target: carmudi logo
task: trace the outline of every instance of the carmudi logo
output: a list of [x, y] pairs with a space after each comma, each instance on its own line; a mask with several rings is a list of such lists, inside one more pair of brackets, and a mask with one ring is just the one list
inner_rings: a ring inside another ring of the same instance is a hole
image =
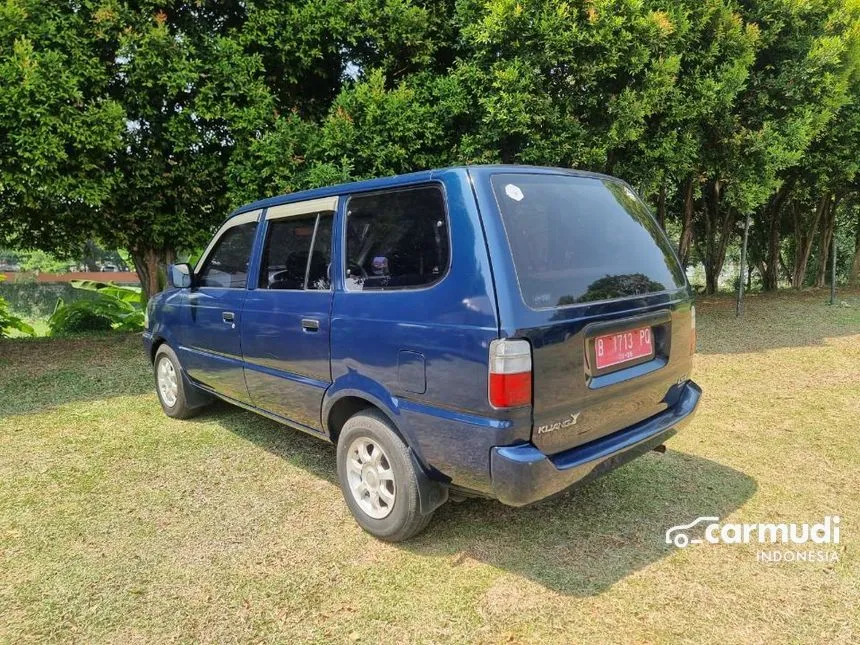
[[[719, 518], [712, 516], [701, 516], [689, 523], [673, 526], [666, 531], [665, 542], [680, 548], [703, 543], [718, 544], [804, 545], [809, 546], [838, 545], [840, 541], [840, 516], [828, 516], [818, 523], [720, 523]], [[838, 561], [838, 553], [834, 550], [813, 549], [793, 550], [778, 549], [762, 550], [758, 552], [757, 559], [762, 562]]]

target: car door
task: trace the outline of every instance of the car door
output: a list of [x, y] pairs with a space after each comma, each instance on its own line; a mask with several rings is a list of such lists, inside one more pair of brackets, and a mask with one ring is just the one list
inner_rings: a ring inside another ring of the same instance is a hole
[[245, 302], [242, 341], [246, 380], [253, 405], [313, 431], [321, 431], [320, 411], [323, 396], [331, 381], [329, 343], [330, 312], [332, 295], [330, 275], [332, 248], [332, 226], [338, 198], [333, 197], [271, 207], [265, 213], [265, 231], [257, 282], [249, 292]]
[[245, 299], [250, 260], [261, 210], [235, 216], [226, 222], [215, 236], [202, 257], [197, 269], [182, 312], [183, 321], [180, 332], [180, 359], [187, 373], [195, 380], [223, 395], [241, 402], [250, 402], [243, 372], [241, 338], [242, 311]]

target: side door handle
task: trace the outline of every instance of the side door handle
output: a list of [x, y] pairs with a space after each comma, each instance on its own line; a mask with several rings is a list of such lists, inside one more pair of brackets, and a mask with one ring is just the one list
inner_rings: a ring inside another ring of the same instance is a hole
[[314, 332], [318, 331], [320, 326], [319, 320], [314, 319], [304, 318], [301, 322], [302, 327], [305, 331]]
[[229, 324], [235, 329], [235, 316], [233, 312], [225, 311], [222, 314], [222, 322]]

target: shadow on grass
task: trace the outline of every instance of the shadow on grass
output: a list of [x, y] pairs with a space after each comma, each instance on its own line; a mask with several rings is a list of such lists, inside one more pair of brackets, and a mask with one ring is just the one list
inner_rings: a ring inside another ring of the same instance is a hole
[[711, 515], [723, 517], [739, 507], [752, 496], [757, 488], [755, 481], [741, 472], [706, 459], [670, 450], [663, 455], [650, 453], [598, 479], [528, 507], [514, 509], [490, 500], [473, 500], [441, 507], [426, 533], [403, 546], [414, 553], [432, 556], [458, 556], [457, 560], [473, 559], [522, 576], [561, 594], [583, 596], [598, 594], [629, 575], [669, 555], [675, 549], [665, 543], [666, 530], [675, 525], [688, 523], [700, 516]]
[[106, 399], [117, 396], [136, 395], [154, 391], [151, 369], [143, 351], [140, 334], [114, 332], [98, 335], [86, 335], [70, 338], [2, 339], [0, 346], [0, 417], [37, 413], [45, 409], [70, 403]]
[[[597, 594], [636, 571], [669, 555], [675, 548], [664, 543], [666, 529], [708, 515], [723, 517], [735, 510], [753, 495], [757, 487], [752, 477], [707, 459], [669, 450], [664, 456], [652, 452], [601, 478], [528, 507], [514, 509], [492, 500], [474, 499], [442, 506], [425, 532], [399, 547], [422, 556], [445, 559], [445, 567], [461, 565], [471, 559], [523, 576], [559, 593], [581, 596]], [[258, 416], [218, 402], [200, 418], [217, 421], [221, 426], [314, 475], [336, 484], [335, 451], [331, 445]]]
[[698, 352], [704, 354], [721, 354], [750, 353], [782, 348], [823, 346], [827, 338], [860, 334], [860, 290], [843, 290], [838, 294], [836, 306], [829, 306], [829, 290], [815, 290], [752, 294], [746, 296], [744, 317], [735, 318], [735, 299], [727, 296], [701, 296], [697, 298], [698, 319], [697, 324]]
[[330, 443], [257, 414], [243, 409], [220, 400], [215, 400], [190, 422], [200, 421], [215, 422], [225, 429], [286, 460], [293, 465], [303, 468], [312, 475], [338, 485], [335, 461], [335, 447]]

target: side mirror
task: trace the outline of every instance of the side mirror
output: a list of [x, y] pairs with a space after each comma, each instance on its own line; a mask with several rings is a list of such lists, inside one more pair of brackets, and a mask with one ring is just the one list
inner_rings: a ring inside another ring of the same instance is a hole
[[191, 286], [192, 282], [192, 276], [193, 272], [191, 266], [185, 263], [170, 265], [168, 272], [168, 281], [170, 286], [176, 288], [187, 288]]

